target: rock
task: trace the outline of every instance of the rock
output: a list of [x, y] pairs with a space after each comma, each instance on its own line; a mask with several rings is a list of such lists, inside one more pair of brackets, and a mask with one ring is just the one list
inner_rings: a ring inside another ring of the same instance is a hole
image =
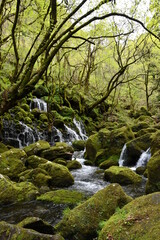
[[156, 152], [150, 159], [147, 165], [147, 172], [148, 180], [146, 186], [146, 193], [150, 193], [158, 191], [160, 191], [160, 150]]
[[8, 151], [8, 149], [6, 145], [1, 142], [0, 143], [0, 154], [6, 151]]
[[114, 183], [116, 182], [123, 185], [132, 184], [137, 184], [141, 183], [142, 179], [141, 176], [140, 176], [130, 169], [126, 167], [121, 167], [113, 166], [106, 170], [105, 169], [104, 179], [110, 182]]
[[85, 158], [91, 160], [97, 164], [95, 165], [99, 165], [100, 163], [108, 158], [113, 155], [120, 155], [121, 150], [124, 144], [130, 140], [134, 138], [133, 132], [131, 130], [128, 126], [125, 126], [118, 129], [113, 129], [115, 130], [110, 131], [106, 128], [102, 129], [97, 133], [93, 135], [90, 136], [86, 142], [86, 149]]
[[126, 195], [119, 184], [112, 184], [100, 191], [83, 203], [79, 205], [72, 210], [67, 213], [63, 218], [55, 227], [56, 231], [60, 232], [65, 239], [76, 240], [76, 239], [81, 240], [92, 239], [97, 236], [97, 231], [99, 222], [105, 219], [109, 219], [114, 213], [117, 207], [122, 207], [126, 204], [131, 201], [131, 198]]
[[23, 149], [26, 153], [28, 156], [34, 155], [38, 155], [43, 151], [50, 148], [50, 144], [46, 141], [42, 140], [40, 140], [32, 144], [30, 144], [30, 145], [23, 148]]
[[67, 168], [70, 170], [83, 168], [82, 167], [82, 165], [80, 164], [81, 163], [76, 160], [71, 160], [73, 161], [69, 161], [67, 164]]
[[83, 201], [85, 197], [84, 198], [84, 194], [79, 192], [70, 190], [66, 190], [62, 189], [63, 190], [58, 190], [52, 191], [45, 193], [38, 197], [37, 196], [37, 200], [43, 201], [47, 201], [52, 202], [56, 204], [78, 204], [78, 203]]
[[25, 170], [26, 168], [24, 164], [25, 162], [25, 157], [27, 156], [26, 154], [23, 150], [19, 149], [14, 149], [13, 147], [13, 149], [6, 151], [5, 152], [0, 154], [0, 173], [6, 175], [12, 179], [13, 180], [18, 181], [18, 174], [19, 174]]
[[74, 110], [71, 108], [64, 106], [62, 108], [61, 106], [60, 114], [61, 116], [66, 117], [73, 118], [75, 114]]
[[151, 134], [149, 133], [147, 134], [140, 136], [142, 137], [135, 138], [135, 139], [130, 141], [126, 143], [127, 150], [126, 151], [126, 157], [124, 162], [123, 163], [124, 166], [135, 166], [139, 158], [142, 153], [142, 150], [145, 151], [151, 146]]
[[32, 183], [26, 182], [17, 183], [13, 182], [7, 177], [0, 174], [0, 203], [5, 204], [17, 202], [22, 201], [29, 201], [35, 199], [39, 194], [38, 190]]
[[0, 239], [4, 239], [21, 240], [56, 240], [64, 240], [64, 238], [57, 234], [56, 235], [52, 235], [39, 233], [33, 230], [25, 229], [21, 227], [11, 224], [9, 224], [3, 221], [1, 221], [0, 224]]
[[36, 169], [28, 170], [27, 170], [23, 172], [20, 174], [19, 175], [19, 181], [31, 182], [32, 183], [36, 186], [38, 187], [47, 186], [49, 187], [51, 185], [50, 183], [52, 179], [51, 175], [50, 177], [49, 175], [44, 169], [38, 168], [34, 168]]
[[148, 195], [137, 198], [123, 207], [122, 209], [118, 209], [116, 213], [107, 221], [103, 223], [103, 227], [99, 235], [98, 240], [104, 240], [109, 239], [114, 240], [112, 239], [119, 240], [117, 239], [123, 240], [127, 240], [131, 239], [138, 240], [144, 239], [148, 240], [159, 239], [160, 233], [160, 220], [159, 216], [160, 202], [160, 193], [154, 193]]
[[28, 217], [26, 218], [19, 223], [18, 222], [17, 226], [27, 229], [31, 229], [36, 231], [40, 233], [49, 234], [54, 234], [54, 228], [48, 223], [44, 221], [40, 218], [36, 217]]
[[66, 143], [58, 142], [57, 142], [55, 146], [51, 147], [48, 149], [43, 151], [40, 155], [42, 157], [47, 159], [48, 160], [52, 161], [58, 158], [62, 158], [68, 160], [70, 160], [72, 157], [73, 151], [74, 151], [72, 147]]
[[52, 178], [50, 181], [50, 184], [55, 187], [66, 187], [72, 185], [74, 183], [74, 179], [70, 172], [69, 172], [68, 168], [62, 165], [56, 163], [50, 162], [48, 160], [48, 162], [44, 164], [40, 164], [39, 166], [40, 168], [45, 170]]
[[158, 131], [152, 134], [151, 139], [152, 140], [151, 143], [150, 148], [151, 146], [151, 153], [152, 155], [158, 151], [159, 151], [160, 147], [160, 130], [158, 130]]
[[112, 166], [117, 166], [120, 164], [118, 163], [119, 157], [117, 156], [111, 156], [111, 157], [100, 164], [99, 167], [102, 169], [107, 169]]
[[27, 167], [32, 168], [36, 168], [40, 165], [38, 164], [43, 164], [48, 162], [48, 160], [37, 156], [36, 155], [32, 155], [30, 156], [26, 159], [26, 163]]
[[72, 142], [72, 145], [75, 151], [80, 151], [84, 150], [86, 142], [87, 141], [81, 140], [74, 140], [76, 141]]
[[146, 167], [145, 166], [141, 166], [137, 168], [136, 169], [136, 173], [140, 175], [143, 175], [146, 169]]

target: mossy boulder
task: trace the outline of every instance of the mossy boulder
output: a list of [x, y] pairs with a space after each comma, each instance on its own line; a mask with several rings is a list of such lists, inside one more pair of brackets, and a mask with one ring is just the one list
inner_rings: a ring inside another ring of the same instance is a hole
[[60, 112], [59, 112], [61, 116], [66, 117], [73, 118], [75, 114], [74, 110], [71, 108], [65, 106], [61, 107], [61, 108]]
[[77, 140], [73, 142], [72, 143], [72, 147], [73, 147], [75, 151], [80, 151], [84, 150], [86, 142], [87, 141], [81, 140]]
[[51, 175], [50, 177], [49, 175], [44, 169], [38, 168], [34, 168], [36, 169], [28, 170], [27, 170], [23, 172], [20, 174], [19, 175], [19, 181], [31, 182], [32, 183], [36, 186], [38, 187], [47, 186], [49, 187], [51, 185], [50, 183], [52, 179]]
[[6, 145], [1, 142], [0, 143], [0, 154], [6, 151], [8, 151], [8, 149]]
[[100, 164], [99, 167], [102, 169], [107, 169], [111, 167], [112, 166], [119, 166], [118, 159], [119, 161], [119, 157], [117, 156], [111, 156], [111, 157]]
[[26, 182], [17, 183], [13, 182], [7, 177], [0, 174], [0, 203], [6, 204], [15, 202], [24, 201], [29, 201], [35, 199], [39, 194], [38, 190], [32, 183]]
[[92, 239], [97, 236], [97, 231], [99, 222], [105, 219], [109, 219], [113, 214], [115, 211], [117, 207], [122, 207], [126, 204], [131, 201], [131, 198], [126, 195], [120, 186], [120, 185], [116, 184], [112, 184], [98, 192], [93, 196], [83, 203], [79, 205], [72, 210], [67, 213], [63, 218], [55, 227], [56, 230], [61, 233], [61, 234], [65, 239], [76, 240], [76, 239], [81, 240]]
[[76, 160], [71, 160], [73, 161], [69, 161], [67, 164], [67, 168], [70, 170], [83, 168], [82, 167], [82, 165], [80, 164], [81, 163]]
[[48, 160], [52, 161], [58, 158], [62, 158], [68, 160], [70, 160], [72, 157], [72, 155], [74, 151], [72, 147], [66, 143], [58, 142], [57, 142], [55, 146], [51, 147], [46, 150], [42, 151], [43, 152], [39, 155], [42, 157], [47, 159]]
[[132, 130], [133, 132], [137, 132], [143, 129], [149, 128], [149, 124], [145, 122], [138, 122], [138, 123], [132, 126]]
[[39, 117], [39, 120], [43, 122], [44, 124], [44, 122], [48, 122], [48, 118], [47, 113], [41, 113]]
[[120, 155], [123, 145], [128, 141], [134, 138], [134, 135], [130, 128], [127, 126], [126, 126], [110, 131], [107, 129], [106, 128], [102, 129], [97, 133], [89, 137], [86, 143], [86, 152], [85, 156], [86, 158], [95, 162], [96, 162], [96, 165], [101, 164], [99, 163], [105, 160], [109, 157], [113, 155]]
[[104, 178], [104, 179], [110, 182], [114, 183], [118, 183], [123, 185], [132, 184], [137, 184], [141, 183], [142, 179], [141, 176], [140, 176], [130, 169], [126, 167], [123, 167], [113, 166], [106, 170], [105, 169]]
[[0, 173], [6, 175], [12, 179], [13, 180], [17, 181], [18, 179], [18, 174], [22, 172], [26, 169], [25, 164], [25, 159], [27, 155], [26, 154], [23, 150], [19, 149], [14, 149], [14, 148], [0, 154]]
[[142, 153], [142, 151], [146, 151], [151, 145], [151, 135], [152, 134], [148, 133], [144, 135], [143, 135], [140, 137], [134, 139], [126, 143], [126, 149], [127, 147], [126, 153], [126, 157], [124, 162], [123, 163], [124, 166], [134, 166], [137, 162], [139, 158]]
[[40, 164], [39, 167], [47, 172], [52, 178], [50, 181], [50, 183], [52, 186], [59, 187], [66, 187], [72, 185], [74, 183], [74, 179], [70, 172], [69, 172], [68, 168], [62, 165], [56, 163], [50, 162], [48, 160], [48, 162], [44, 164]]
[[146, 186], [146, 193], [150, 193], [158, 191], [160, 191], [160, 150], [156, 152], [150, 159], [147, 165], [147, 174], [148, 178]]
[[136, 173], [140, 175], [143, 175], [146, 169], [146, 166], [141, 166], [136, 168]]
[[52, 235], [39, 233], [33, 230], [22, 228], [22, 227], [7, 223], [3, 221], [1, 221], [0, 224], [0, 239], [4, 239], [21, 240], [56, 240], [64, 240], [64, 238], [57, 234], [56, 235]]
[[85, 198], [84, 194], [76, 191], [71, 190], [67, 190], [63, 189], [61, 190], [57, 190], [48, 192], [41, 195], [42, 196], [37, 197], [37, 200], [43, 201], [47, 201], [52, 202], [56, 204], [66, 204], [73, 205], [78, 204], [78, 203], [83, 201]]
[[27, 229], [31, 229], [36, 231], [40, 233], [49, 234], [54, 234], [54, 230], [53, 226], [48, 223], [44, 221], [40, 218], [36, 217], [27, 217], [17, 224], [17, 226]]
[[117, 240], [148, 240], [159, 239], [160, 233], [160, 220], [159, 216], [160, 202], [160, 192], [155, 193], [144, 196], [137, 198], [123, 207], [122, 209], [117, 209], [116, 213], [107, 221], [103, 223], [103, 227], [99, 235], [98, 240], [114, 239]]
[[36, 168], [40, 165], [38, 164], [44, 164], [48, 162], [48, 160], [35, 155], [33, 155], [29, 156], [26, 160], [26, 166], [29, 168]]
[[157, 130], [156, 132], [152, 134], [151, 139], [151, 154], [153, 155], [155, 153], [160, 150], [160, 130]]
[[38, 155], [43, 151], [50, 148], [50, 144], [46, 141], [42, 140], [40, 140], [32, 144], [30, 144], [30, 145], [23, 148], [23, 149], [26, 153], [28, 156], [34, 155]]

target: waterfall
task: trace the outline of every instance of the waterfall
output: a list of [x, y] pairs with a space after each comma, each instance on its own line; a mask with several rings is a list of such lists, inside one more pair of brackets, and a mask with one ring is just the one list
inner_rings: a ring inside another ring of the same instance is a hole
[[141, 166], [146, 166], [147, 163], [151, 157], [151, 152], [149, 147], [147, 150], [143, 152], [137, 162], [136, 167], [137, 168]]
[[67, 138], [66, 141], [70, 143], [71, 143], [75, 140], [81, 140], [80, 136], [75, 132], [77, 131], [75, 131], [66, 125], [64, 123], [64, 126], [66, 130], [67, 134]]
[[[58, 137], [57, 141], [60, 142], [64, 142], [64, 139], [61, 131], [55, 127], [54, 128], [56, 132], [57, 137], [56, 135], [57, 139]], [[56, 139], [55, 140], [56, 142]]]
[[127, 149], [126, 144], [125, 144], [122, 149], [119, 160], [119, 165], [120, 167], [123, 166], [124, 161], [125, 161]]
[[75, 125], [79, 132], [79, 134], [82, 140], [87, 140], [87, 138], [84, 126], [82, 122], [78, 121], [74, 118], [73, 121], [74, 125]]
[[30, 104], [30, 109], [32, 109], [37, 108], [41, 111], [47, 112], [47, 103], [44, 101], [40, 99], [36, 98], [32, 99], [32, 100]]

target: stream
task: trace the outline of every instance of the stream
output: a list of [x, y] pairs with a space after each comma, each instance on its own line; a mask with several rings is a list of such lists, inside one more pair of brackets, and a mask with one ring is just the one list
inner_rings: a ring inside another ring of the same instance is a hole
[[[19, 222], [25, 218], [30, 216], [39, 217], [51, 224], [54, 225], [62, 218], [63, 212], [67, 205], [63, 204], [56, 204], [45, 202], [38, 201], [34, 201], [0, 206], [0, 219], [10, 223], [14, 224]], [[76, 190], [82, 192], [87, 196], [91, 196], [111, 183], [103, 180], [104, 172], [97, 167], [93, 166], [88, 166], [84, 165], [84, 151], [80, 152], [74, 152], [73, 159], [77, 160], [81, 163], [82, 167], [81, 169], [73, 170], [71, 172], [73, 176], [75, 181], [73, 186], [68, 187], [67, 189], [72, 190]], [[75, 140], [86, 140], [87, 138], [85, 130], [83, 124], [74, 119], [74, 124], [77, 131], [65, 125], [66, 132], [66, 136], [63, 136], [59, 130], [55, 128], [53, 133], [59, 141], [64, 141], [70, 144]], [[124, 191], [129, 195], [135, 198], [144, 194], [145, 194], [145, 186], [146, 180], [144, 177], [141, 185], [137, 187], [133, 185], [123, 186]], [[35, 136], [32, 129], [28, 129], [23, 123], [20, 123], [23, 127], [27, 129], [26, 132], [27, 139], [31, 139], [31, 142], [41, 138], [40, 135]], [[22, 147], [22, 144], [26, 145], [30, 144], [22, 139], [22, 135], [20, 132], [16, 136], [16, 140], [19, 144], [19, 147]], [[47, 106], [45, 104], [43, 107], [43, 101], [39, 102], [37, 99], [33, 102], [43, 110], [48, 111], [46, 110]], [[119, 160], [120, 166], [123, 166], [123, 162], [125, 157], [125, 145], [124, 147]], [[14, 137], [14, 133], [10, 136], [6, 129], [5, 136], [6, 138], [10, 138], [10, 141]], [[142, 160], [145, 161], [144, 156], [146, 153], [143, 154]], [[147, 150], [147, 154], [151, 154], [149, 150]], [[18, 137], [21, 136], [21, 139]], [[28, 137], [31, 136], [31, 138]]]

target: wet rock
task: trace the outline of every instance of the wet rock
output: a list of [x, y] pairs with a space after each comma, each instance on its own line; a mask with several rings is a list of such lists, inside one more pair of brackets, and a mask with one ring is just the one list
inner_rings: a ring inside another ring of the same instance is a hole
[[119, 157], [117, 156], [111, 156], [111, 157], [100, 164], [99, 167], [102, 169], [107, 169], [112, 166], [117, 166], [120, 164], [118, 163]]
[[47, 201], [52, 202], [56, 204], [76, 204], [83, 201], [85, 197], [84, 198], [84, 194], [76, 191], [61, 189], [63, 190], [58, 190], [52, 191], [45, 193], [38, 197], [37, 196], [37, 200], [43, 201]]
[[147, 172], [148, 180], [146, 186], [146, 193], [150, 193], [158, 191], [160, 191], [160, 150], [158, 151], [152, 156], [147, 165]]
[[69, 161], [67, 164], [67, 168], [70, 170], [83, 168], [82, 167], [82, 165], [76, 160], [71, 160], [73, 161]]
[[65, 214], [63, 218], [55, 227], [56, 230], [61, 233], [61, 234], [64, 238], [72, 240], [77, 240], [75, 239], [81, 240], [92, 239], [97, 236], [97, 231], [100, 220], [101, 221], [105, 219], [109, 219], [110, 217], [115, 211], [117, 207], [122, 207], [126, 204], [131, 201], [131, 198], [126, 195], [119, 184], [112, 184], [98, 192], [92, 197], [83, 203], [79, 205], [72, 210]]
[[159, 239], [160, 233], [160, 220], [159, 216], [160, 202], [160, 193], [156, 192], [158, 193], [155, 193], [144, 196], [137, 198], [123, 207], [122, 209], [118, 209], [116, 213], [107, 221], [103, 223], [103, 227], [99, 235], [98, 240], [102, 240], [111, 239], [111, 240], [116, 239], [124, 240], [133, 239], [139, 240], [144, 239], [148, 240]]
[[53, 226], [48, 223], [44, 221], [40, 218], [36, 217], [28, 217], [26, 218], [19, 223], [18, 222], [17, 226], [27, 229], [31, 229], [36, 231], [40, 233], [49, 234], [54, 234], [54, 230]]
[[29, 156], [26, 160], [26, 164], [28, 168], [36, 168], [40, 165], [38, 164], [43, 164], [48, 162], [48, 160], [37, 156], [36, 155], [33, 155]]
[[73, 151], [74, 151], [72, 147], [66, 143], [58, 142], [57, 142], [55, 146], [51, 147], [48, 149], [43, 151], [40, 156], [47, 159], [48, 160], [52, 161], [58, 158], [64, 158], [62, 159], [70, 160], [72, 157]]
[[4, 239], [21, 240], [21, 239], [26, 240], [60, 240], [64, 240], [64, 238], [57, 234], [56, 235], [52, 235], [39, 233], [33, 230], [25, 229], [21, 227], [11, 224], [5, 223], [7, 222], [2, 221], [1, 223], [0, 221], [0, 239]]
[[74, 179], [70, 172], [69, 172], [68, 168], [62, 165], [56, 163], [50, 162], [48, 160], [48, 162], [44, 164], [40, 164], [39, 166], [40, 168], [45, 170], [52, 178], [50, 181], [50, 183], [52, 186], [59, 187], [66, 187], [72, 185], [74, 183]]
[[136, 169], [136, 173], [140, 175], [143, 175], [146, 169], [146, 167], [144, 166], [140, 166], [142, 167], [137, 167]]
[[104, 179], [110, 182], [115, 183], [115, 182], [124, 185], [133, 184], [137, 184], [141, 183], [142, 179], [141, 176], [140, 176], [130, 169], [126, 167], [121, 167], [113, 166], [106, 170], [105, 169]]
[[35, 199], [39, 194], [38, 190], [32, 183], [26, 182], [17, 183], [13, 182], [7, 177], [0, 174], [0, 203], [6, 204], [15, 202], [24, 201], [29, 201]]
[[40, 140], [32, 144], [30, 144], [30, 145], [23, 148], [23, 149], [26, 153], [28, 156], [34, 155], [38, 155], [43, 151], [50, 148], [50, 144], [46, 141], [42, 140]]
[[87, 141], [81, 140], [77, 140], [73, 142], [72, 141], [72, 145], [75, 151], [80, 151], [84, 150], [86, 142]]

